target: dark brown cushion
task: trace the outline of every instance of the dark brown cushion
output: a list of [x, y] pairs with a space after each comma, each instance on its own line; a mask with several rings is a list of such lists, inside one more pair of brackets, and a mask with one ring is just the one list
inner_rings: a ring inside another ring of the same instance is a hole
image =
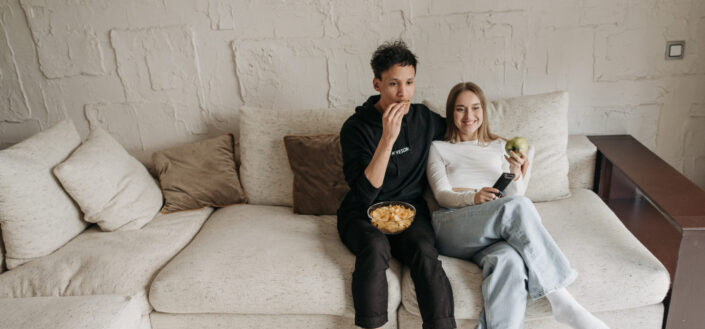
[[234, 157], [234, 137], [229, 134], [153, 153], [153, 160], [160, 183], [165, 202], [161, 212], [166, 213], [184, 210], [198, 209], [209, 206], [219, 207], [246, 202], [247, 198], [238, 178]]
[[284, 136], [284, 142], [290, 166], [294, 174], [293, 191], [293, 209], [295, 213], [303, 214], [324, 215], [335, 214], [349, 188], [344, 178], [342, 168], [342, 152], [338, 135], [317, 135], [313, 136]]

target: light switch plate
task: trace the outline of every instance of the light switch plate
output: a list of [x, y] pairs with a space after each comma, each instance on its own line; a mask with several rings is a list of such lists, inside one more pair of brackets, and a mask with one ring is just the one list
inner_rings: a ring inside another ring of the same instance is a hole
[[685, 41], [668, 41], [667, 44], [665, 58], [668, 60], [679, 59], [683, 59], [684, 55], [685, 45]]

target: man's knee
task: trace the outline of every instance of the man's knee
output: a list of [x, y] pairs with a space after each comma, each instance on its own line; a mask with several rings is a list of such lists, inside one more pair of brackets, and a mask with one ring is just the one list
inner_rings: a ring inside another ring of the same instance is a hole
[[361, 248], [356, 255], [359, 260], [363, 259], [367, 261], [372, 261], [376, 263], [382, 262], [386, 265], [391, 257], [391, 248], [388, 240], [384, 235], [372, 233], [363, 234], [362, 240], [363, 239]]
[[404, 247], [408, 249], [412, 257], [411, 261], [413, 262], [418, 261], [422, 264], [434, 264], [439, 261], [437, 259], [439, 254], [434, 244], [435, 241], [428, 239], [421, 239], [409, 241]]

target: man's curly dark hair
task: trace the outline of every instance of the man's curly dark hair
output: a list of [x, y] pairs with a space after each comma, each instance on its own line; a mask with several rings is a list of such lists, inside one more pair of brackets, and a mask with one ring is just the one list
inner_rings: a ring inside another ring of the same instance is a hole
[[403, 66], [411, 65], [416, 72], [417, 59], [415, 55], [408, 49], [405, 42], [401, 40], [386, 42], [378, 47], [372, 56], [371, 65], [376, 78], [381, 79], [381, 74], [396, 64]]

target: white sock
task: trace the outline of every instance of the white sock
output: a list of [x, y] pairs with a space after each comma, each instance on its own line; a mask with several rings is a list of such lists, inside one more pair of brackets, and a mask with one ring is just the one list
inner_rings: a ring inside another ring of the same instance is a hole
[[577, 302], [571, 294], [564, 288], [563, 288], [546, 295], [551, 305], [554, 317], [557, 321], [568, 325], [576, 329], [609, 329], [609, 327], [602, 321], [593, 315]]

